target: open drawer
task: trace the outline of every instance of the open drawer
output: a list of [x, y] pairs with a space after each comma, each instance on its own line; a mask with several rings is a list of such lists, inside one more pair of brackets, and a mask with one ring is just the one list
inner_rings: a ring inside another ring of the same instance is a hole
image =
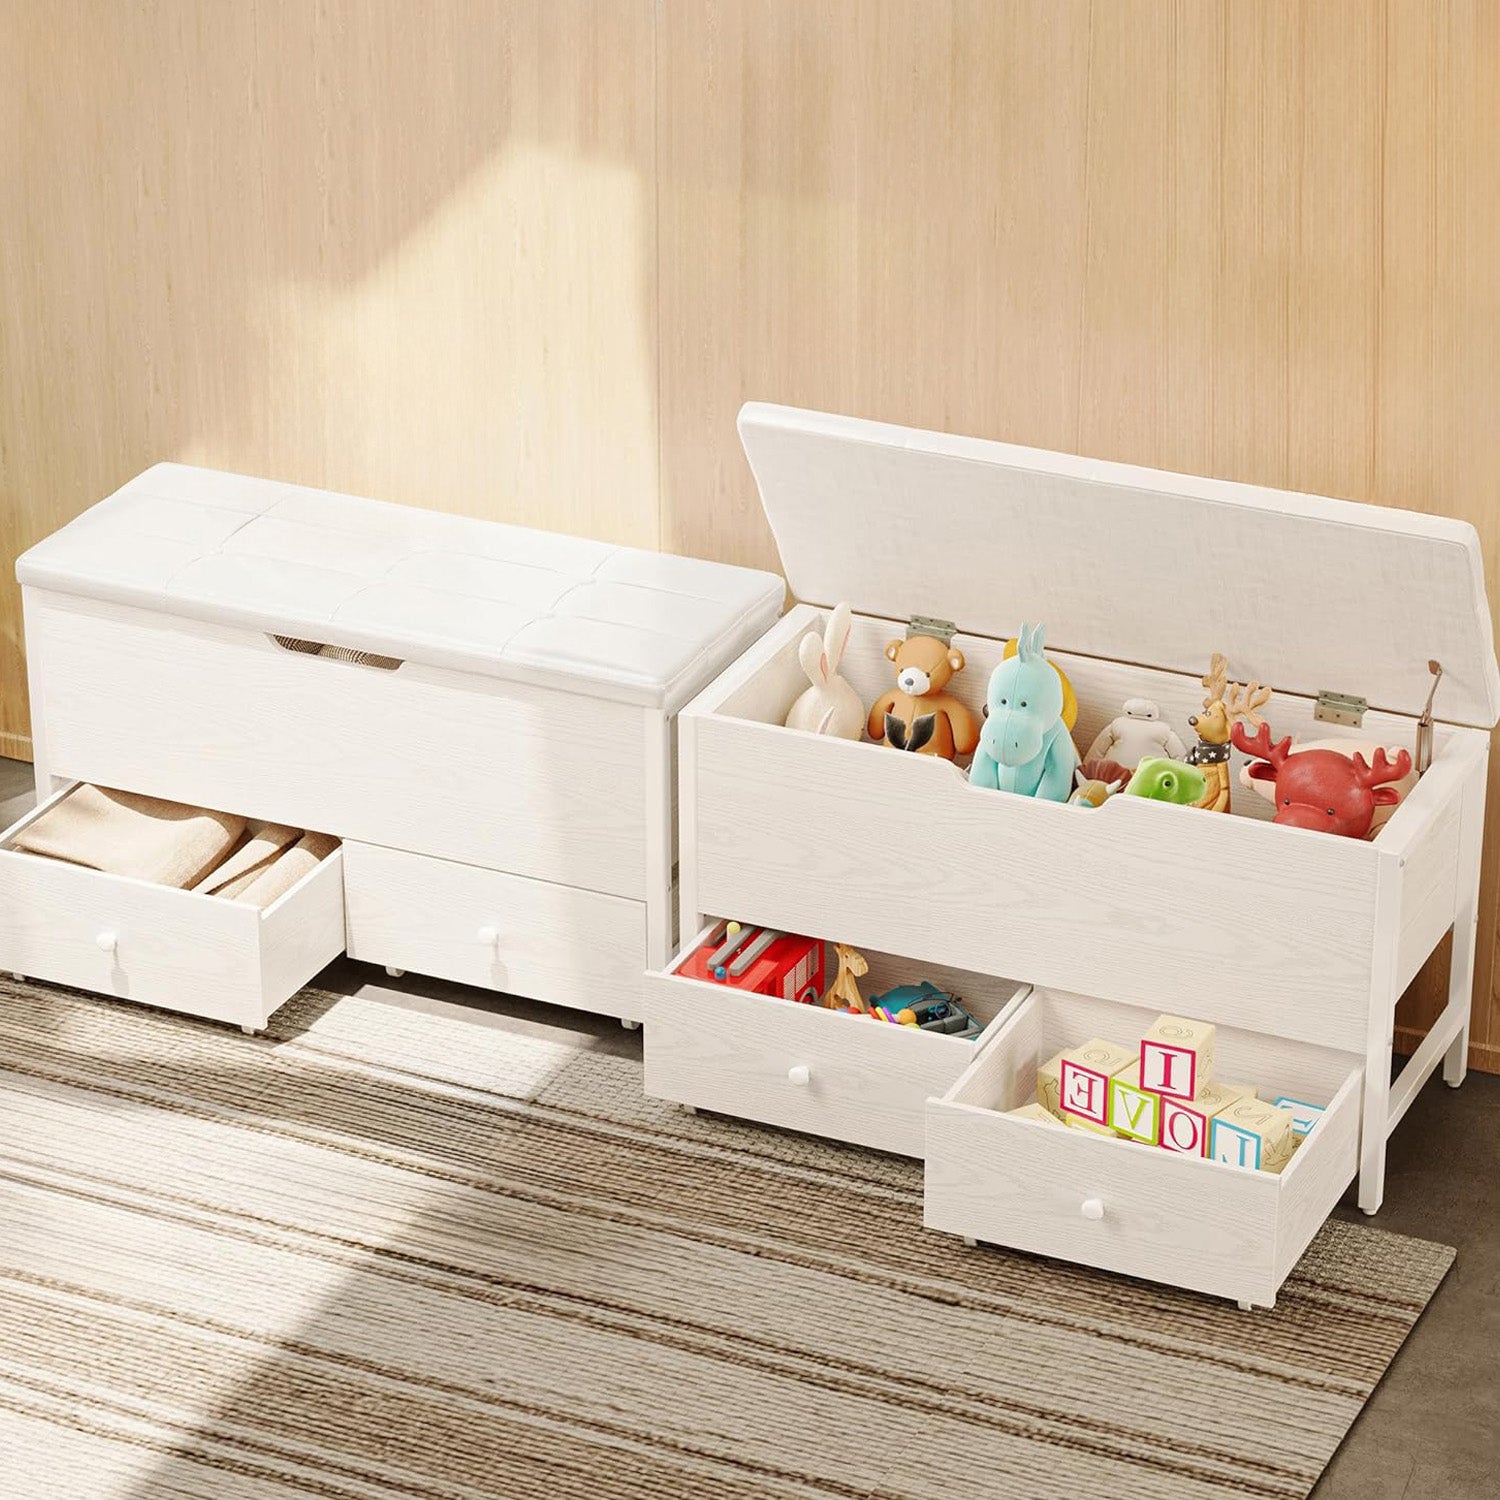
[[713, 922], [689, 942], [665, 972], [648, 972], [645, 983], [645, 1089], [648, 1094], [692, 1106], [916, 1157], [922, 1156], [926, 1100], [949, 1089], [987, 1043], [996, 1023], [1027, 991], [1011, 981], [871, 952], [861, 990], [868, 997], [895, 985], [925, 979], [960, 996], [968, 1010], [988, 1029], [974, 1040], [923, 1032], [691, 978], [677, 972], [685, 961], [720, 925]]
[[1096, 1036], [1128, 1044], [1152, 1024], [1154, 1010], [1038, 989], [1026, 997], [1002, 1023], [955, 1086], [927, 1108], [925, 1219], [928, 1228], [1234, 1299], [1244, 1305], [1273, 1306], [1277, 1291], [1357, 1170], [1362, 1066], [1356, 1057], [1269, 1036], [1219, 1027], [1215, 1076], [1258, 1086], [1261, 1097], [1286, 1094], [1327, 1109], [1279, 1175], [1251, 1170], [1003, 1113], [1035, 1100], [1037, 1067], [1061, 1050]]
[[[827, 618], [824, 611], [800, 605], [685, 710], [680, 720], [682, 868], [687, 914], [730, 911], [781, 929], [835, 933], [844, 941], [983, 972], [996, 966], [1057, 989], [1100, 994], [1229, 1025], [1253, 1013], [1267, 1031], [1352, 1052], [1366, 1045], [1372, 992], [1399, 994], [1451, 924], [1464, 869], [1463, 830], [1483, 789], [1487, 736], [1473, 729], [1439, 728], [1435, 763], [1372, 842], [1270, 824], [1271, 804], [1234, 782], [1230, 815], [1121, 796], [1091, 810], [972, 786], [962, 768], [938, 758], [789, 729], [782, 722], [806, 681], [797, 659], [798, 641]], [[1184, 733], [1204, 691], [1195, 677], [1049, 651], [1074, 684], [1081, 707], [1074, 740], [1085, 748], [1127, 697], [1146, 696]], [[1361, 731], [1316, 722], [1313, 700], [1278, 694], [1272, 704], [1276, 734], [1412, 744], [1412, 721], [1371, 711]], [[901, 622], [856, 615], [841, 671], [867, 704], [890, 684], [885, 644], [905, 632]], [[959, 633], [968, 666], [949, 684], [977, 712], [1003, 642]], [[1202, 984], [1204, 954], [1213, 953], [1214, 985]]]
[[74, 790], [70, 784], [0, 835], [0, 970], [259, 1030], [273, 1012], [344, 948], [342, 850], [337, 849], [290, 890], [266, 908], [106, 873], [17, 850], [13, 843], [22, 829]]

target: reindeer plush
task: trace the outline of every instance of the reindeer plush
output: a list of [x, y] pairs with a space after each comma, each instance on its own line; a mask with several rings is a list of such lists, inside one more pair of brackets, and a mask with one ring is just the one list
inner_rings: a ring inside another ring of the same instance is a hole
[[1290, 736], [1272, 744], [1269, 727], [1261, 722], [1253, 739], [1238, 722], [1232, 728], [1233, 745], [1254, 758], [1247, 769], [1251, 779], [1275, 781], [1275, 823], [1362, 839], [1369, 835], [1376, 806], [1395, 805], [1401, 795], [1393, 784], [1408, 775], [1412, 764], [1409, 752], [1400, 748], [1392, 761], [1383, 749], [1376, 749], [1371, 763], [1356, 751], [1351, 757], [1334, 750], [1318, 749], [1292, 752]]
[[1257, 711], [1272, 698], [1272, 689], [1253, 681], [1242, 687], [1228, 681], [1226, 657], [1216, 652], [1212, 654], [1209, 672], [1200, 680], [1208, 691], [1203, 701], [1203, 713], [1189, 717], [1189, 722], [1198, 734], [1197, 744], [1187, 753], [1186, 762], [1202, 770], [1207, 781], [1203, 799], [1195, 805], [1214, 811], [1229, 812], [1231, 799], [1229, 770], [1231, 735], [1236, 720], [1243, 718], [1259, 728], [1263, 722]]

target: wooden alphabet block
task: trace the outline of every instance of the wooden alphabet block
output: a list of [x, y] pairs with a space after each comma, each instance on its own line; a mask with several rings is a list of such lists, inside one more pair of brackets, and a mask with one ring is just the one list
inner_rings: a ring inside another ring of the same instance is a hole
[[1280, 1096], [1273, 1101], [1276, 1106], [1290, 1111], [1294, 1119], [1294, 1130], [1299, 1138], [1307, 1135], [1314, 1127], [1325, 1112], [1325, 1107], [1314, 1104], [1287, 1096]]
[[1141, 1038], [1139, 1053], [1141, 1087], [1167, 1097], [1191, 1101], [1201, 1088], [1213, 1080], [1215, 1028], [1212, 1024], [1162, 1014]]
[[1059, 1117], [1039, 1103], [1030, 1102], [1017, 1108], [1004, 1112], [1011, 1117], [1027, 1119], [1057, 1127], [1061, 1127], [1063, 1123]]
[[1130, 1065], [1134, 1058], [1133, 1051], [1095, 1037], [1082, 1046], [1065, 1050], [1059, 1060], [1060, 1105], [1064, 1115], [1073, 1115], [1101, 1126], [1107, 1126], [1109, 1121], [1109, 1079]]
[[1062, 1117], [1063, 1124], [1071, 1129], [1088, 1131], [1105, 1137], [1115, 1138], [1115, 1133], [1109, 1126], [1099, 1124], [1076, 1115], [1065, 1113]]
[[1211, 1083], [1200, 1089], [1194, 1100], [1184, 1101], [1166, 1098], [1162, 1100], [1159, 1144], [1164, 1148], [1184, 1154], [1203, 1156], [1208, 1155], [1212, 1119], [1221, 1111], [1236, 1100], [1256, 1097], [1252, 1087], [1225, 1083]]
[[1280, 1171], [1291, 1157], [1296, 1135], [1291, 1111], [1257, 1099], [1241, 1099], [1233, 1102], [1213, 1117], [1211, 1124], [1210, 1153], [1213, 1158], [1232, 1166], [1275, 1173]]
[[1062, 1115], [1060, 1099], [1060, 1064], [1065, 1052], [1060, 1052], [1038, 1067], [1036, 1102], [1060, 1119]]
[[1144, 1144], [1156, 1145], [1160, 1139], [1162, 1108], [1166, 1101], [1159, 1095], [1131, 1085], [1124, 1080], [1133, 1070], [1128, 1069], [1109, 1079], [1109, 1125], [1117, 1134]]

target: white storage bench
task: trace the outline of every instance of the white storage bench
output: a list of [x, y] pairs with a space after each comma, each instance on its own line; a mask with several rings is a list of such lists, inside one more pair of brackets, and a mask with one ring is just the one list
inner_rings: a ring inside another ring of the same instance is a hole
[[[741, 432], [798, 606], [695, 699], [680, 716], [682, 933], [713, 917], [730, 918], [907, 956], [906, 978], [939, 964], [1154, 1015], [1163, 1010], [1217, 1023], [1280, 1055], [1292, 1048], [1332, 1099], [1354, 1077], [1338, 1115], [1358, 1114], [1360, 1153], [1327, 1151], [1329, 1179], [1360, 1169], [1362, 1207], [1380, 1205], [1386, 1136], [1438, 1062], [1455, 1085], [1464, 1077], [1490, 726], [1500, 712], [1500, 688], [1476, 534], [1459, 522], [770, 407], [746, 407]], [[1024, 620], [1046, 623], [1049, 656], [1070, 676], [1081, 705], [1073, 739], [1084, 750], [1129, 697], [1149, 697], [1189, 744], [1211, 653], [1226, 653], [1230, 678], [1276, 689], [1264, 713], [1277, 738], [1351, 737], [1412, 747], [1434, 657], [1442, 663], [1433, 766], [1371, 842], [1271, 825], [1272, 806], [1237, 783], [1230, 815], [1117, 796], [1093, 811], [970, 786], [963, 770], [941, 759], [785, 729], [783, 719], [804, 684], [796, 643], [842, 599], [857, 610], [842, 670], [867, 705], [893, 684], [884, 648], [915, 614], [953, 619], [968, 666], [950, 685], [978, 714], [990, 672]], [[667, 1060], [713, 1019], [677, 1002], [669, 973], [647, 975], [647, 1088], [675, 1098], [878, 1144], [837, 1111], [823, 1118], [733, 1074], [737, 1058], [726, 1049], [698, 1088]], [[1449, 1005], [1394, 1087], [1389, 1082], [1396, 1000], [1448, 930], [1454, 931]], [[934, 1222], [960, 1233], [1043, 1249], [1004, 1215], [979, 1210], [964, 1228], [958, 1164], [936, 1162], [960, 1136], [945, 1125], [928, 1136], [929, 1167], [951, 1190]], [[1015, 1139], [1068, 1183], [1072, 1155], [1096, 1156], [1102, 1143], [1051, 1137], [985, 1118], [974, 1134], [982, 1159]], [[995, 1104], [984, 1084], [1025, 1032], [990, 1028], [950, 1102]], [[795, 1007], [759, 1006], [744, 1069], [786, 1054], [792, 1028], [811, 1024]], [[1060, 1233], [1045, 1248], [1144, 1274], [1141, 1259]], [[1315, 1213], [1291, 1188], [1321, 1176], [1321, 1149], [1278, 1189], [1276, 1213]], [[1325, 722], [1328, 690], [1369, 699], [1360, 727]], [[883, 1038], [892, 1091], [906, 1088], [897, 1039]], [[1338, 1181], [1310, 1200], [1320, 1217], [1346, 1184]], [[1302, 1227], [1274, 1235], [1278, 1265]], [[1123, 1170], [1171, 1177], [1172, 1162]], [[1232, 1185], [1248, 1199], [1270, 1188]]]
[[[341, 948], [357, 958], [639, 1020], [641, 968], [667, 962], [673, 941], [673, 727], [677, 708], [774, 621], [785, 595], [773, 575], [167, 463], [148, 471], [20, 558], [38, 792], [81, 780], [327, 832], [343, 840], [327, 891], [338, 896], [338, 942], [322, 941], [295, 970], [267, 970], [260, 1022]], [[64, 888], [65, 873], [16, 868], [46, 862], [18, 853], [4, 863], [19, 898], [0, 904], [0, 967], [207, 1015], [222, 1009], [224, 971], [206, 958], [220, 913], [211, 901], [162, 890], [120, 916], [116, 958], [129, 986], [103, 974], [60, 915], [68, 899], [88, 909], [100, 881]], [[168, 984], [142, 955], [174, 944], [182, 971]]]

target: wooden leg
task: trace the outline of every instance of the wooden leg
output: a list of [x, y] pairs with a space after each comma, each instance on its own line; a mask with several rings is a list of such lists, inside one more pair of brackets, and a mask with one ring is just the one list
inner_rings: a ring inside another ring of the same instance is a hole
[[1461, 1015], [1459, 1028], [1444, 1058], [1443, 1075], [1445, 1083], [1454, 1088], [1462, 1085], [1467, 1071], [1473, 984], [1477, 943], [1477, 915], [1473, 920], [1456, 922], [1453, 933], [1448, 1000], [1444, 1018], [1457, 1007]]
[[1391, 1046], [1387, 1042], [1382, 1065], [1378, 1053], [1368, 1067], [1364, 1085], [1358, 1203], [1365, 1215], [1377, 1214], [1383, 1200], [1386, 1153], [1388, 1138], [1387, 1124], [1390, 1081]]

